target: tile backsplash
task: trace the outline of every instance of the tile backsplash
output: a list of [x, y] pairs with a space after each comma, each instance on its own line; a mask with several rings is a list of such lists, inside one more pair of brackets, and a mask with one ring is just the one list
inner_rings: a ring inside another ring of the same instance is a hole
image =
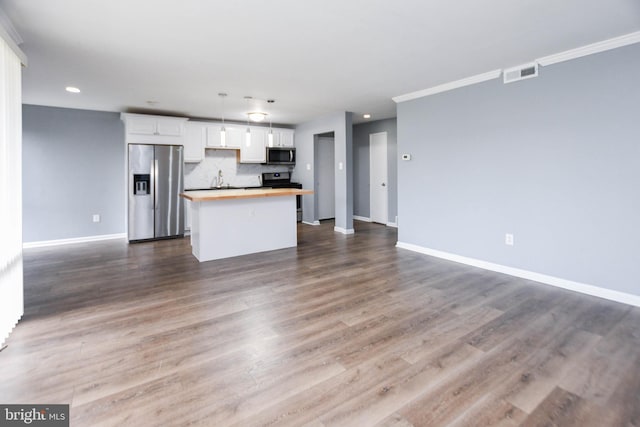
[[282, 172], [290, 170], [287, 166], [274, 166], [270, 165], [238, 163], [236, 150], [226, 149], [205, 149], [205, 159], [199, 163], [185, 163], [184, 172], [184, 186], [185, 190], [192, 189], [201, 189], [215, 187], [217, 184], [218, 170], [222, 171], [223, 186], [229, 185], [237, 187], [260, 186], [260, 181], [262, 172]]

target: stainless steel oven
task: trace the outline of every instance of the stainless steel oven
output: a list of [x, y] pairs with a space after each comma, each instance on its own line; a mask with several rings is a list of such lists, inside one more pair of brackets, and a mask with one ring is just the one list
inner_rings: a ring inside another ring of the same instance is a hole
[[[262, 173], [262, 186], [269, 188], [292, 188], [301, 189], [303, 188], [302, 184], [298, 183], [291, 182], [290, 177], [290, 172], [272, 172], [268, 173]], [[302, 221], [302, 196], [296, 196], [297, 220], [298, 222]]]

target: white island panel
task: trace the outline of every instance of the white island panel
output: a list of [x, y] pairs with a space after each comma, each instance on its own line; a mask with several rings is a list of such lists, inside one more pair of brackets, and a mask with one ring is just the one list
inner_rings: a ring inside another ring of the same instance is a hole
[[211, 201], [192, 202], [191, 235], [192, 252], [199, 261], [207, 261], [260, 252], [292, 247], [297, 246], [296, 197], [291, 196], [228, 199]]

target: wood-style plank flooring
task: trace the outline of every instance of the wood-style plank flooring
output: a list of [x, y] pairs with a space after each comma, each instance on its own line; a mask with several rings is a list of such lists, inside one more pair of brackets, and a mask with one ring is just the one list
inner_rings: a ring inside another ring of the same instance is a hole
[[640, 309], [446, 261], [395, 248], [396, 232], [391, 228], [357, 221], [355, 235], [334, 234], [332, 222], [315, 227], [299, 224], [299, 247], [201, 264], [190, 253], [189, 238], [131, 245], [121, 240], [25, 250], [25, 315], [0, 354], [0, 403], [70, 403], [72, 426], [284, 425], [337, 426], [640, 426]]

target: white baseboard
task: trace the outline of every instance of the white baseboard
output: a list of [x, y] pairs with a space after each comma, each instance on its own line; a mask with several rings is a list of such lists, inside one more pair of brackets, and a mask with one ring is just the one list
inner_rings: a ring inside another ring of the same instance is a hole
[[120, 233], [118, 234], [102, 235], [90, 236], [75, 238], [64, 239], [43, 241], [31, 242], [23, 243], [23, 249], [34, 248], [63, 245], [108, 240], [119, 239], [128, 237], [126, 233]]
[[609, 300], [634, 306], [640, 307], [640, 296], [617, 291], [572, 281], [556, 277], [533, 272], [475, 259], [427, 248], [412, 244], [401, 242], [397, 242], [396, 247], [455, 262], [526, 279], [561, 288]]
[[316, 220], [317, 221], [310, 222], [306, 221], [302, 221], [303, 224], [314, 226], [319, 226], [320, 224], [320, 222]]
[[347, 235], [354, 234], [354, 229], [347, 229], [340, 227], [335, 226], [334, 229], [335, 232], [338, 232]]
[[[373, 222], [370, 218], [366, 217], [359, 216], [353, 215], [353, 219], [356, 220], [365, 222], [369, 222], [369, 223]], [[387, 221], [386, 226], [397, 228], [398, 227], [397, 223], [393, 222], [388, 222]]]

